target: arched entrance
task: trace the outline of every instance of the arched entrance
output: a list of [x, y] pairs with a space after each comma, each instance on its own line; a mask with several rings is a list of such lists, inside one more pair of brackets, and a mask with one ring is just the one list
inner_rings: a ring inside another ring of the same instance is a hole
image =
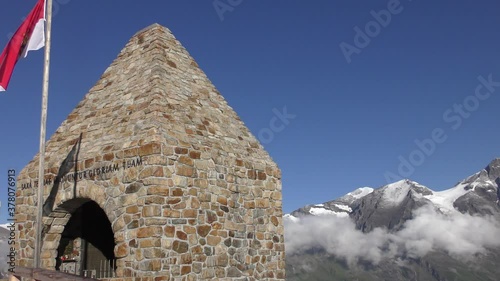
[[116, 268], [116, 260], [114, 252], [115, 244], [114, 236], [111, 224], [103, 209], [95, 202], [88, 199], [79, 198], [67, 201], [57, 208], [68, 212], [71, 216], [64, 227], [57, 250], [56, 265], [55, 269], [65, 272], [86, 276], [99, 278], [110, 277], [114, 277]]

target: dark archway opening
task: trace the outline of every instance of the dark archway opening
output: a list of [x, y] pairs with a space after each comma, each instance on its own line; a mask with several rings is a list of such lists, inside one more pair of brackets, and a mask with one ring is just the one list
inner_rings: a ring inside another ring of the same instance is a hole
[[70, 219], [66, 225], [61, 237], [60, 243], [57, 251], [56, 270], [97, 278], [109, 277], [113, 277], [116, 267], [114, 251], [115, 245], [113, 230], [109, 221], [105, 213], [98, 204], [92, 201], [87, 201], [73, 211]]

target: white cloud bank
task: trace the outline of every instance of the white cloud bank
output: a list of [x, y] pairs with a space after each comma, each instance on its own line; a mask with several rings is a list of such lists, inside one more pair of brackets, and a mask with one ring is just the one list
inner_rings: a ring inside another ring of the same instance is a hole
[[453, 256], [467, 259], [478, 253], [485, 253], [487, 248], [500, 247], [500, 222], [492, 217], [481, 217], [455, 212], [446, 215], [435, 211], [432, 207], [423, 207], [414, 212], [415, 218], [406, 222], [403, 229], [394, 233], [389, 233], [386, 229], [377, 228], [367, 234], [356, 229], [353, 221], [349, 218], [330, 216], [318, 216], [304, 217], [297, 220], [285, 219], [285, 244], [287, 254], [295, 254], [310, 249], [323, 249], [328, 253], [344, 259], [350, 264], [357, 263], [360, 259], [377, 264], [384, 258], [394, 258], [403, 254], [414, 257], [421, 257], [433, 250], [443, 250]]

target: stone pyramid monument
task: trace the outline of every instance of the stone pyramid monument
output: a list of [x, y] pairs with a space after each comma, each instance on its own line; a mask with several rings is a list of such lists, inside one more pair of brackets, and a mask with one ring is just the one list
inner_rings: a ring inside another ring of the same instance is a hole
[[[155, 24], [134, 35], [95, 85], [61, 125], [47, 143], [45, 163], [42, 267], [113, 280], [214, 280], [285, 280], [285, 260], [282, 213], [281, 171], [212, 84], [193, 59], [166, 27]], [[38, 166], [38, 155], [19, 173], [16, 217], [17, 261], [20, 266], [33, 266]]]

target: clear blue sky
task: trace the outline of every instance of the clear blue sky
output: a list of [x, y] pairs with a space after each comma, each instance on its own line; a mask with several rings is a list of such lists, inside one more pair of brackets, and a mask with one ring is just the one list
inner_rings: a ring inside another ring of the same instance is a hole
[[[55, 0], [57, 8], [53, 23], [52, 60], [48, 118], [48, 137], [52, 134], [92, 86], [134, 33], [155, 22], [169, 27], [256, 136], [268, 127], [276, 108], [297, 116], [263, 145], [282, 169], [284, 211], [288, 212], [307, 204], [328, 201], [361, 186], [379, 187], [385, 184], [387, 171], [397, 175], [401, 156], [407, 160], [413, 155], [414, 170], [402, 175], [436, 190], [447, 189], [463, 178], [479, 170], [500, 154], [500, 86], [490, 86], [495, 92], [488, 95], [487, 87], [480, 88], [481, 101], [475, 94], [479, 75], [500, 82], [500, 3], [496, 1], [400, 1], [315, 1], [280, 0], [272, 1], [230, 1], [237, 6], [219, 14], [211, 1], [139, 1]], [[11, 167], [19, 172], [38, 152], [43, 53], [40, 49], [18, 63], [7, 92], [0, 95], [1, 144], [0, 149], [0, 201], [6, 205], [6, 172]], [[35, 4], [35, 0], [2, 1], [2, 16], [0, 20], [0, 46], [6, 46], [9, 34], [17, 29], [22, 19]], [[414, 141], [432, 138], [434, 129], [438, 129], [434, 150], [426, 155]], [[372, 36], [368, 44], [356, 36], [355, 26], [364, 31], [367, 25]], [[383, 26], [374, 23], [374, 11], [391, 10], [391, 20], [381, 15]], [[340, 46], [342, 41], [356, 49], [348, 63]], [[1, 207], [0, 222], [6, 219], [5, 206]], [[466, 104], [461, 115], [454, 106]], [[220, 10], [228, 0], [219, 0]]]

